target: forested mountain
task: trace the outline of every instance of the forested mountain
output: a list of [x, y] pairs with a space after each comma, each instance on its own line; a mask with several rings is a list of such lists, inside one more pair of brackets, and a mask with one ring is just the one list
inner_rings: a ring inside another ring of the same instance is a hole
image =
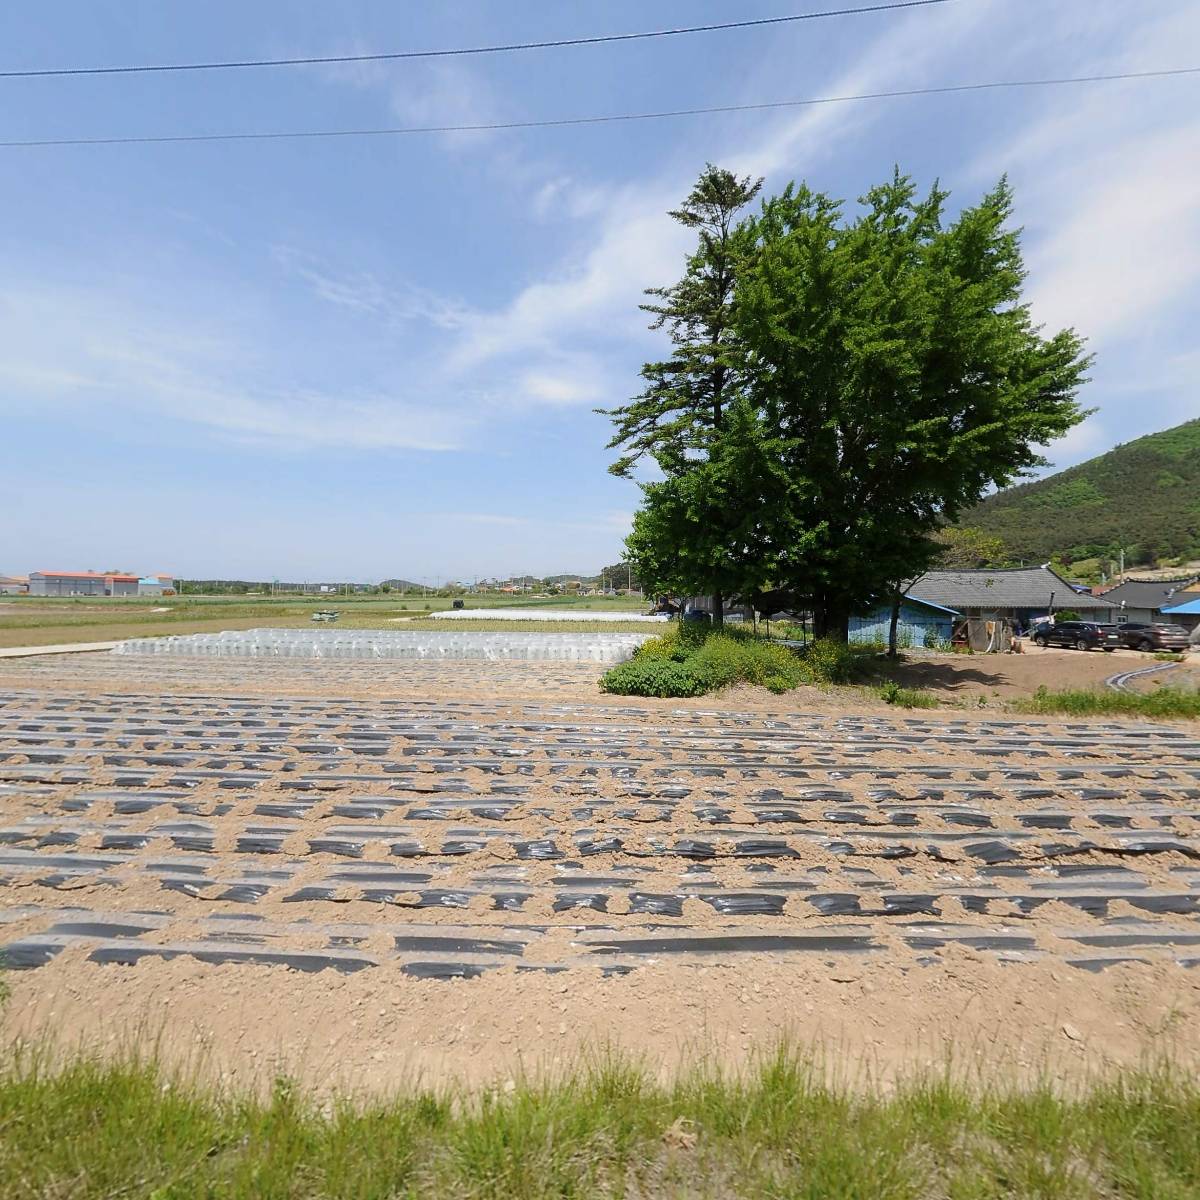
[[1105, 454], [1041, 480], [1014, 487], [990, 497], [963, 515], [959, 525], [1002, 538], [1007, 556], [1012, 561], [1044, 561], [1056, 556], [1066, 563], [1095, 558], [1115, 558], [1123, 547], [1126, 565], [1151, 564], [1171, 558], [1200, 559], [1200, 423], [1200, 418], [1116, 447]]

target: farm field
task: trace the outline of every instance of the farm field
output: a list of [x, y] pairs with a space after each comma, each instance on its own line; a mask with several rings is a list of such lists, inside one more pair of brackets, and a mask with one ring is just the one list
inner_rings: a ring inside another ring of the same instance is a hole
[[1200, 743], [1192, 725], [1043, 720], [984, 713], [906, 716], [841, 695], [742, 692], [682, 702], [599, 697], [592, 664], [278, 662], [129, 660], [103, 654], [13, 661], [0, 668], [1, 914], [9, 995], [3, 1037], [114, 1048], [152, 1044], [169, 1069], [202, 1061], [213, 1078], [256, 1087], [283, 1071], [310, 1086], [387, 1091], [404, 1078], [479, 1085], [572, 1062], [607, 1045], [644, 1059], [662, 1080], [698, 1055], [735, 1071], [779, 1037], [835, 1055], [840, 1066], [889, 1076], [938, 1064], [949, 1049], [1027, 1080], [1142, 1062], [1152, 1054], [1191, 1064], [1200, 1048]]
[[[253, 628], [258, 626], [301, 627], [308, 624], [314, 611], [331, 608], [342, 611], [341, 627], [383, 627], [393, 620], [420, 617], [452, 606], [451, 598], [397, 595], [338, 596], [191, 596], [156, 598], [84, 598], [0, 597], [0, 648], [117, 640], [126, 638]], [[556, 597], [539, 600], [494, 596], [469, 597], [472, 607], [530, 607], [542, 604], [586, 610], [627, 610], [632, 613], [645, 612], [648, 603], [637, 597]]]

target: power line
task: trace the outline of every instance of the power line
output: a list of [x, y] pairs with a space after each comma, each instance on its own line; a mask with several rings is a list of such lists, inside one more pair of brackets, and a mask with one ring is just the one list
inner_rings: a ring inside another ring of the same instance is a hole
[[0, 71], [0, 78], [23, 78], [112, 75], [342, 64], [481, 55], [567, 47], [626, 42], [756, 27], [773, 26], [820, 19], [918, 8], [952, 2], [948, 0], [895, 0], [887, 3], [773, 17], [639, 32], [460, 48], [345, 55], [329, 55], [291, 58], [219, 61], [175, 64], [153, 64], [103, 67], [74, 67]]
[[0, 140], [0, 148], [18, 148], [285, 140], [294, 139], [327, 139], [540, 129], [657, 120], [705, 115], [764, 111], [842, 103], [999, 90], [1200, 75], [1200, 66], [1170, 69], [1067, 77], [986, 82], [735, 105], [697, 107], [634, 113], [490, 123], [326, 130], [65, 138], [22, 140]]

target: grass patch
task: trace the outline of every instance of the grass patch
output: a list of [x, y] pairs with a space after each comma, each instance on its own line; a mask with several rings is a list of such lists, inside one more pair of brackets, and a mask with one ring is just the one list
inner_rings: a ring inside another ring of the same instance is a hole
[[938, 707], [938, 700], [925, 690], [901, 687], [895, 680], [888, 680], [878, 690], [878, 697], [888, 704], [909, 709], [921, 708], [926, 709]]
[[939, 1076], [900, 1085], [888, 1093], [847, 1091], [829, 1085], [806, 1062], [781, 1051], [739, 1079], [701, 1069], [665, 1086], [620, 1060], [599, 1061], [544, 1085], [519, 1080], [475, 1095], [409, 1090], [385, 1101], [320, 1102], [284, 1079], [265, 1097], [212, 1091], [144, 1064], [77, 1060], [52, 1073], [34, 1058], [9, 1063], [0, 1078], [0, 1195], [17, 1200], [36, 1197], [245, 1200], [395, 1200], [400, 1197], [576, 1198], [634, 1196], [813, 1197], [915, 1200], [925, 1197], [1183, 1198], [1200, 1189], [1200, 1086], [1192, 1076], [1163, 1071], [1121, 1074], [1069, 1095], [1044, 1086], [1022, 1091], [982, 1090]]
[[812, 642], [802, 649], [790, 647], [743, 628], [728, 627], [718, 632], [705, 624], [673, 624], [664, 634], [645, 643], [628, 662], [616, 666], [602, 677], [601, 690], [617, 694], [668, 697], [697, 696], [737, 683], [751, 683], [779, 693], [807, 684], [847, 684], [863, 676], [875, 654], [873, 648], [828, 641]]
[[1096, 715], [1127, 715], [1149, 717], [1200, 718], [1200, 693], [1165, 687], [1150, 693], [1128, 693], [1111, 690], [1090, 690], [1084, 689], [1051, 691], [1042, 685], [1030, 699], [1014, 701], [1013, 706], [1016, 711], [1044, 714], [1064, 713], [1077, 716]]

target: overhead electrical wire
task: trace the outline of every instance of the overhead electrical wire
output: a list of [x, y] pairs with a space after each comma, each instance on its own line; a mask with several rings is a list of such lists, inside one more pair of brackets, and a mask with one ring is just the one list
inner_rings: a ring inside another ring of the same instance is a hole
[[555, 128], [658, 120], [706, 115], [754, 112], [833, 104], [1009, 89], [1049, 87], [1128, 80], [1141, 80], [1200, 75], [1200, 65], [1157, 70], [1049, 78], [995, 81], [755, 103], [684, 108], [644, 112], [518, 121], [397, 127], [217, 133], [0, 140], [0, 148], [93, 146], [382, 137]]
[[780, 16], [638, 32], [457, 48], [267, 59], [212, 61], [207, 62], [0, 70], [0, 78], [24, 78], [113, 75], [268, 68], [294, 66], [329, 65], [485, 55], [545, 49], [618, 43], [766, 26], [775, 26], [812, 20], [919, 8], [948, 3], [953, 0], [891, 0], [891, 2]]

